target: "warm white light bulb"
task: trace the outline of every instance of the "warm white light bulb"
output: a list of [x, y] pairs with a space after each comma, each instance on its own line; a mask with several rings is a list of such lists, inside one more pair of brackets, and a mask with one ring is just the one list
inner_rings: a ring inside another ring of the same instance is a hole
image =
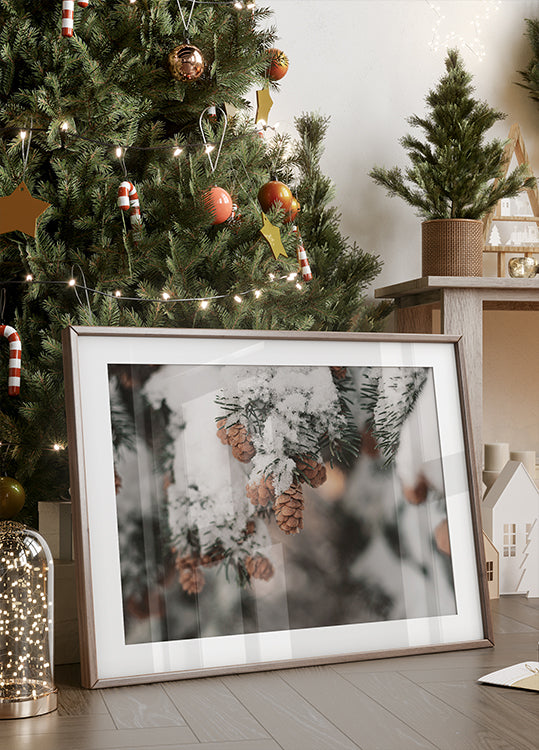
[[163, 292], [162, 297], [165, 301], [166, 300], [170, 299], [170, 294], [166, 293], [168, 292]]
[[60, 451], [61, 449], [61, 448], [60, 444], [56, 443], [53, 445], [53, 449], [56, 451]]
[[66, 121], [64, 121], [61, 126], [61, 130], [65, 132], [66, 131], [67, 131], [69, 127], [69, 123]]
[[120, 290], [116, 290], [115, 293], [115, 297], [117, 297], [117, 298], [122, 296], [122, 294]]
[[234, 7], [239, 10], [243, 9], [243, 5], [241, 1], [240, 3], [239, 0], [238, 1], [234, 3]]
[[254, 293], [256, 298], [259, 299], [262, 293], [261, 290], [256, 289]]
[[236, 295], [235, 294], [234, 299], [237, 303], [241, 303], [242, 302], [242, 298], [238, 295]]
[[299, 291], [300, 290], [302, 289], [302, 285], [299, 282], [297, 284], [296, 282], [296, 287]]
[[27, 274], [26, 279], [27, 282], [33, 281], [33, 276], [31, 274]]
[[27, 135], [27, 132], [24, 130], [23, 129], [20, 133], [20, 136], [22, 140], [26, 140], [25, 139]]
[[272, 273], [269, 274], [270, 281], [274, 281], [275, 277], [276, 276]]
[[208, 154], [215, 150], [215, 146], [211, 144], [207, 144], [205, 148], [205, 153]]
[[68, 285], [72, 287], [76, 285], [76, 280], [73, 278], [69, 280]]
[[202, 300], [200, 304], [200, 307], [203, 309], [207, 309], [208, 305], [209, 305], [209, 301], [207, 300]]
[[123, 154], [123, 150], [120, 146], [116, 147], [116, 154], [117, 158], [121, 158]]
[[177, 157], [181, 155], [183, 151], [183, 149], [178, 147], [176, 147], [173, 153], [174, 156]]

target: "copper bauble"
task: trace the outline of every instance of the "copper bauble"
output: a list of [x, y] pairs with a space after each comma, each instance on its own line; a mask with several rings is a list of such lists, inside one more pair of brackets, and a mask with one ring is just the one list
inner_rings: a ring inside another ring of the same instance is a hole
[[270, 61], [267, 71], [268, 77], [273, 81], [278, 81], [286, 75], [289, 65], [289, 60], [285, 53], [280, 50], [275, 48], [268, 49], [268, 54]]
[[258, 199], [263, 211], [267, 212], [272, 208], [282, 208], [286, 212], [290, 211], [292, 206], [293, 196], [289, 188], [283, 183], [276, 180], [273, 180], [263, 185], [258, 192]]
[[223, 223], [231, 216], [233, 209], [233, 203], [230, 194], [225, 190], [216, 186], [214, 186], [203, 195], [203, 199], [206, 210], [211, 214], [213, 220], [212, 223], [214, 225]]
[[286, 214], [284, 220], [285, 223], [289, 223], [293, 221], [297, 215], [300, 209], [300, 205], [296, 198], [293, 197], [290, 209]]
[[204, 71], [205, 63], [202, 53], [196, 46], [187, 43], [175, 47], [168, 56], [168, 64], [169, 70], [173, 78], [180, 81], [190, 81], [198, 79]]
[[0, 477], [0, 519], [12, 519], [22, 509], [25, 499], [25, 491], [18, 481], [9, 477]]

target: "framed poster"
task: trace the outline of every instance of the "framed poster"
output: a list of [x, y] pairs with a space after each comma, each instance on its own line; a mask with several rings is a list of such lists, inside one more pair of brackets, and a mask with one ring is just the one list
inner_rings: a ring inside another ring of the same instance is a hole
[[78, 583], [83, 685], [97, 687], [491, 645], [492, 637], [483, 569], [484, 563], [459, 343], [457, 337], [401, 335], [74, 327], [64, 331], [65, 374]]

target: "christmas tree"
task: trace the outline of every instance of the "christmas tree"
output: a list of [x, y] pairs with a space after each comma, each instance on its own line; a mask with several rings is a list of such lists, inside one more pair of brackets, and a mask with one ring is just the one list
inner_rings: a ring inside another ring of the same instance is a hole
[[530, 96], [535, 102], [539, 103], [539, 19], [526, 19], [526, 27], [527, 25], [526, 35], [531, 45], [532, 57], [526, 69], [519, 72], [526, 83], [519, 84], [528, 90]]
[[466, 70], [457, 49], [448, 51], [445, 63], [446, 71], [435, 88], [426, 97], [428, 111], [424, 117], [414, 115], [407, 119], [410, 125], [423, 131], [425, 141], [408, 134], [400, 140], [412, 164], [407, 169], [375, 167], [369, 172], [374, 181], [386, 188], [390, 196], [398, 195], [416, 209], [421, 217], [428, 220], [454, 218], [479, 220], [504, 197], [514, 197], [522, 190], [534, 187], [535, 179], [529, 175], [528, 164], [521, 164], [504, 177], [504, 144], [496, 138], [486, 144], [484, 134], [505, 115], [473, 97], [472, 77]]
[[[319, 167], [328, 120], [307, 113], [297, 117], [297, 138], [273, 136], [270, 128], [257, 132], [251, 107], [252, 90], [278, 89], [281, 72], [271, 72], [276, 30], [267, 27], [270, 11], [245, 2], [186, 0], [81, 0], [77, 3], [45, 0], [37, 7], [28, 0], [1, 0], [0, 119], [0, 279], [5, 337], [13, 328], [22, 342], [23, 358], [20, 395], [10, 396], [4, 386], [0, 398], [1, 470], [24, 485], [27, 495], [26, 517], [35, 522], [37, 500], [68, 498], [67, 449], [64, 411], [61, 332], [67, 325], [351, 330], [376, 328], [386, 309], [369, 305], [364, 292], [380, 269], [380, 259], [349, 243], [339, 232], [339, 213], [331, 206], [332, 186]], [[289, 187], [301, 209], [295, 220], [289, 205], [270, 199], [263, 216], [257, 193], [274, 177]], [[305, 251], [313, 277], [298, 275], [298, 251]], [[7, 383], [8, 352], [0, 359], [0, 380]], [[272, 248], [259, 230], [272, 224]]]

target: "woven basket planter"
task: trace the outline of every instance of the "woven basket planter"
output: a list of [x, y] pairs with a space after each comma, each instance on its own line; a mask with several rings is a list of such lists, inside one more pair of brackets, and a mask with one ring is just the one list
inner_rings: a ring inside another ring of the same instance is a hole
[[422, 276], [482, 276], [483, 254], [483, 224], [481, 220], [461, 219], [438, 219], [422, 222]]

